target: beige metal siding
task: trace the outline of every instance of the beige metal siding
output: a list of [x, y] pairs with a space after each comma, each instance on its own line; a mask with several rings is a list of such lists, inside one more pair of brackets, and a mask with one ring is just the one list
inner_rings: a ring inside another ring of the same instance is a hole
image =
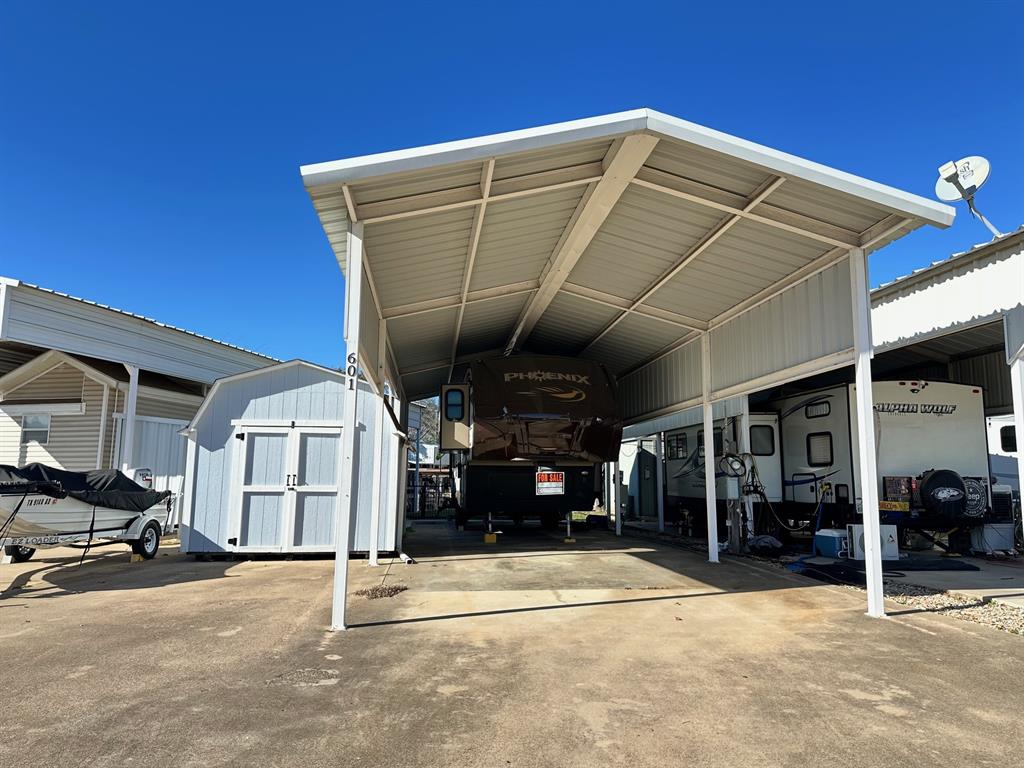
[[78, 415], [51, 415], [48, 441], [44, 446], [36, 443], [21, 446], [21, 418], [3, 417], [0, 421], [0, 462], [21, 465], [35, 461], [73, 471], [86, 471], [96, 468], [96, 456], [102, 409], [103, 385], [84, 376], [79, 369], [63, 364], [8, 394], [8, 400], [67, 400], [78, 399], [84, 403], [85, 413]]
[[1013, 407], [1010, 370], [1003, 350], [998, 350], [980, 355], [956, 360], [950, 363], [951, 380], [959, 383], [976, 385], [983, 388], [986, 414], [1012, 413]]
[[713, 393], [837, 353], [851, 349], [853, 345], [853, 324], [848, 261], [843, 261], [713, 330], [711, 334]]
[[651, 414], [678, 404], [690, 402], [701, 396], [701, 345], [699, 339], [691, 342], [626, 376], [620, 382], [620, 396], [624, 416], [628, 419], [634, 419], [645, 414]]
[[[198, 410], [201, 401], [197, 401], [193, 404], [161, 399], [160, 398], [140, 395], [137, 400], [136, 409], [136, 415], [142, 417], [152, 417], [174, 419], [189, 421]], [[125, 403], [122, 398], [121, 405]]]

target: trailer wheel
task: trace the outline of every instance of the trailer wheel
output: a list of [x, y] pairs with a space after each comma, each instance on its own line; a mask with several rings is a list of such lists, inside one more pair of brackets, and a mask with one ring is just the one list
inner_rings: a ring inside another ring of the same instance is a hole
[[13, 545], [5, 547], [6, 554], [10, 556], [13, 562], [27, 562], [34, 556], [36, 549], [31, 547]]
[[139, 538], [132, 542], [132, 551], [136, 554], [140, 555], [145, 559], [151, 559], [156, 555], [159, 548], [160, 540], [160, 527], [155, 521], [151, 520], [144, 527]]

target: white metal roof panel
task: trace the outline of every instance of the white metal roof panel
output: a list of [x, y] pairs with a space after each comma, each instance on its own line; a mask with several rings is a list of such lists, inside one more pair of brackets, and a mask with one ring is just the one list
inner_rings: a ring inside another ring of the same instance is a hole
[[527, 295], [520, 294], [506, 296], [490, 301], [478, 302], [466, 305], [457, 352], [457, 356], [471, 355], [502, 347], [507, 339], [509, 334], [527, 299]]
[[527, 197], [489, 204], [487, 208], [470, 284], [470, 291], [517, 283], [524, 280], [538, 278], [585, 191], [583, 185]]
[[381, 223], [367, 229], [364, 241], [369, 263], [383, 309], [458, 293], [461, 288], [474, 211], [467, 208]]
[[685, 329], [651, 318], [638, 315], [634, 313], [627, 316], [610, 330], [595, 343], [581, 354], [586, 357], [601, 361], [616, 375], [623, 373], [691, 333]]
[[[636, 299], [686, 253], [724, 215], [717, 211], [688, 203], [644, 188], [633, 187], [627, 190], [570, 275], [570, 282], [603, 291], [627, 299]], [[685, 313], [684, 308], [668, 307]]]
[[619, 314], [619, 310], [596, 302], [566, 294], [558, 294], [536, 327], [531, 337], [531, 345], [539, 351], [551, 350], [551, 354], [575, 354]]

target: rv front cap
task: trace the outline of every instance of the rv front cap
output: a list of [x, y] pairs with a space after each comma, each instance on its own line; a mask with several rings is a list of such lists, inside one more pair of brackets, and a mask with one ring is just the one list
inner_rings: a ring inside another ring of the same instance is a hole
[[537, 371], [519, 372], [505, 372], [503, 381], [508, 382], [519, 380], [538, 381], [566, 381], [576, 384], [590, 385], [589, 375], [535, 370]]

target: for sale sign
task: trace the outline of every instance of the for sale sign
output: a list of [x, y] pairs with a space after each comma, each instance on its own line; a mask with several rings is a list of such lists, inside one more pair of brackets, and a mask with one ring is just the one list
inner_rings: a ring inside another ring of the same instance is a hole
[[560, 471], [538, 470], [536, 474], [536, 496], [560, 495], [564, 495], [564, 472]]

